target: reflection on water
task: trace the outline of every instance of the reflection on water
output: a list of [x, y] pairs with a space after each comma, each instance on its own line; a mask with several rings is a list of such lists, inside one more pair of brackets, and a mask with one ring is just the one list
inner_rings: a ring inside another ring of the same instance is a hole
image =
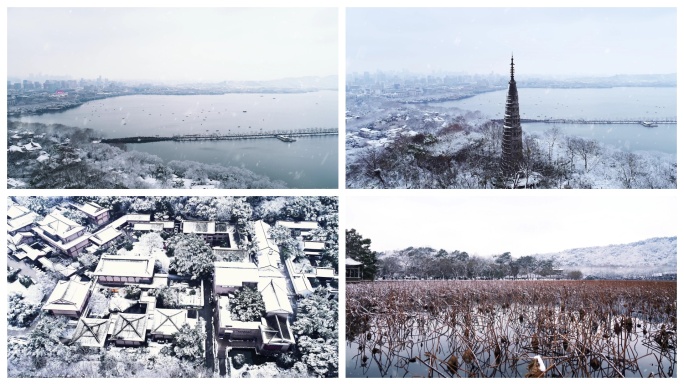
[[[522, 377], [529, 376], [564, 377], [676, 377], [676, 289], [676, 283], [608, 282], [592, 283], [588, 286], [575, 282], [383, 282], [368, 284], [355, 284], [347, 286], [347, 369], [347, 377]], [[535, 356], [540, 356], [543, 366], [539, 365]]]

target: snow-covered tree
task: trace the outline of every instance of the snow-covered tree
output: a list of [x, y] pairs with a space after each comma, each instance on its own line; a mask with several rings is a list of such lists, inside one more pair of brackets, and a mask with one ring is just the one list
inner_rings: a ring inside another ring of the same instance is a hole
[[236, 198], [232, 197], [224, 196], [216, 197], [215, 205], [216, 213], [216, 219], [222, 221], [232, 221], [232, 213]]
[[251, 288], [243, 288], [236, 293], [233, 299], [230, 300], [230, 309], [232, 318], [239, 321], [259, 321], [265, 312], [265, 307], [263, 299], [260, 292], [258, 290]]
[[36, 286], [39, 288], [41, 293], [42, 293], [43, 297], [48, 296], [51, 294], [57, 284], [58, 278], [51, 272], [45, 272], [37, 268], [32, 268], [34, 269]]
[[63, 215], [63, 216], [83, 226], [87, 226], [89, 224], [88, 217], [85, 213], [79, 210], [75, 209], [64, 209], [60, 211]]
[[205, 242], [203, 238], [194, 234], [178, 234], [168, 240], [167, 247], [167, 254], [174, 257], [170, 264], [170, 269], [180, 275], [189, 276], [193, 279], [202, 279], [211, 275], [213, 271], [213, 263], [215, 260], [215, 256], [210, 246]]
[[338, 371], [338, 350], [336, 338], [326, 341], [323, 338], [313, 339], [307, 336], [301, 336], [297, 341], [297, 350], [301, 357], [301, 361], [306, 364], [310, 372], [320, 377], [337, 377]]
[[245, 198], [237, 198], [232, 206], [231, 214], [232, 218], [235, 223], [237, 231], [240, 236], [246, 236], [248, 233], [250, 223], [252, 218], [253, 212], [251, 205], [247, 202]]
[[142, 234], [139, 238], [137, 247], [142, 251], [144, 255], [151, 255], [155, 250], [162, 249], [164, 245], [164, 241], [159, 233], [153, 232]]
[[161, 308], [177, 308], [180, 306], [179, 303], [178, 293], [173, 288], [166, 286], [158, 288], [156, 292], [157, 306]]
[[40, 304], [35, 304], [25, 301], [23, 295], [17, 292], [13, 292], [8, 295], [7, 320], [9, 325], [19, 327], [27, 327], [36, 317], [40, 311]]
[[350, 257], [363, 264], [363, 278], [371, 280], [374, 279], [377, 269], [377, 253], [370, 250], [371, 240], [369, 239], [365, 239], [354, 229], [346, 230], [346, 251], [347, 257]]
[[284, 209], [286, 216], [294, 220], [308, 220], [317, 221], [318, 216], [322, 211], [322, 205], [318, 197], [313, 197], [297, 196], [289, 200]]
[[91, 295], [88, 303], [90, 310], [90, 316], [101, 318], [105, 316], [109, 313], [109, 301], [99, 290], [94, 290]]
[[193, 218], [201, 220], [216, 220], [217, 216], [216, 199], [215, 197], [188, 197], [178, 212], [186, 218]]
[[99, 260], [99, 257], [89, 252], [84, 252], [80, 254], [77, 258], [79, 262], [87, 270], [93, 271], [97, 265]]
[[287, 197], [265, 197], [255, 206], [254, 210], [254, 214], [259, 217], [266, 222], [273, 223], [277, 220], [282, 217], [283, 213], [283, 209], [287, 203]]
[[60, 316], [43, 315], [38, 321], [28, 335], [27, 342], [24, 346], [23, 351], [25, 357], [29, 358], [32, 364], [35, 368], [39, 368], [47, 364], [50, 360], [58, 357], [63, 360], [68, 357], [69, 352], [67, 347], [59, 341], [60, 336], [66, 327], [68, 320], [66, 317]]
[[32, 196], [28, 197], [20, 196], [16, 196], [12, 198], [19, 204], [24, 206], [30, 210], [42, 216], [47, 215], [53, 208], [57, 206], [63, 202], [63, 197], [50, 197]]
[[277, 225], [270, 228], [269, 232], [269, 236], [271, 236], [275, 242], [279, 247], [282, 255], [284, 259], [297, 258], [304, 255], [300, 246], [300, 242], [293, 238], [289, 229], [279, 225]]
[[135, 197], [131, 203], [130, 208], [133, 212], [153, 212], [156, 206], [154, 197], [141, 196], [139, 197]]
[[327, 340], [336, 338], [338, 334], [338, 301], [333, 299], [328, 299], [328, 293], [325, 289], [319, 288], [310, 296], [299, 301], [298, 308], [297, 318], [292, 327], [293, 332], [298, 336], [306, 335], [314, 339], [323, 338]]
[[200, 323], [202, 322], [198, 322], [194, 328], [185, 323], [173, 337], [173, 345], [172, 347], [173, 355], [181, 360], [190, 362], [194, 365], [201, 365], [204, 361], [204, 347], [206, 339], [206, 334]]

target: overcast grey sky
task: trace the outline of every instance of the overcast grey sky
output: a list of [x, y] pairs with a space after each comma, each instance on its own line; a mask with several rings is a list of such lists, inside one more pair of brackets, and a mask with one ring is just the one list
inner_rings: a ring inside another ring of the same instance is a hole
[[507, 74], [510, 54], [514, 53], [518, 68], [526, 74], [559, 75], [659, 74], [676, 72], [676, 8], [393, 8], [349, 8], [346, 15], [347, 25], [346, 73], [382, 70], [430, 73], [434, 71]]
[[346, 229], [354, 228], [365, 238], [372, 239], [371, 249], [376, 251], [397, 250], [412, 246], [428, 246], [449, 251], [457, 250], [487, 256], [510, 251], [514, 258], [537, 253], [543, 253], [583, 247], [630, 243], [653, 237], [675, 236], [677, 232], [676, 219], [676, 198], [659, 194], [617, 193], [612, 190], [609, 194], [587, 190], [587, 194], [559, 197], [540, 196], [536, 197], [436, 197], [432, 196], [410, 197], [348, 197], [345, 206]]
[[162, 81], [268, 80], [287, 77], [336, 75], [338, 64], [338, 41], [337, 8], [293, 8], [289, 9], [267, 8], [220, 8], [8, 8], [8, 75], [22, 77], [34, 74], [68, 75], [77, 78], [95, 78], [100, 75], [113, 79], [148, 79]]

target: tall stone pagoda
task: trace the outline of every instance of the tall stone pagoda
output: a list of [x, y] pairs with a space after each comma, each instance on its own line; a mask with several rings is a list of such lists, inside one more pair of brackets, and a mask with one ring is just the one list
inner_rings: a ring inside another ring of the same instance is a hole
[[513, 176], [518, 170], [523, 158], [522, 145], [522, 130], [520, 122], [519, 105], [517, 88], [514, 76], [514, 64], [512, 55], [511, 60], [511, 77], [509, 83], [504, 122], [502, 144], [502, 148], [501, 169], [505, 177]]

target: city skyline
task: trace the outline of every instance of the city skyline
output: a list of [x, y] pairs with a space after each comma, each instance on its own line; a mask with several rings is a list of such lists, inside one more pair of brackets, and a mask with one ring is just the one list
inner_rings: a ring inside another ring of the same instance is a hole
[[661, 197], [653, 199], [639, 198], [639, 204], [625, 205], [623, 199], [594, 192], [592, 196], [554, 197], [543, 196], [533, 197], [489, 197], [465, 196], [458, 198], [437, 196], [405, 197], [348, 197], [345, 215], [347, 230], [354, 228], [362, 236], [371, 240], [371, 249], [375, 251], [388, 251], [423, 246], [438, 249], [465, 251], [472, 255], [487, 256], [510, 252], [514, 258], [529, 255], [563, 251], [569, 249], [630, 243], [656, 237], [677, 236], [676, 213], [671, 209], [677, 205], [674, 197]]
[[513, 53], [517, 63], [526, 68], [526, 76], [606, 76], [620, 74], [665, 74], [676, 73], [676, 8], [394, 8], [349, 8], [347, 12], [346, 39], [346, 73], [361, 72], [390, 71], [428, 74], [441, 73], [506, 74], [500, 63]]
[[119, 81], [196, 82], [245, 81], [264, 81], [288, 78], [336, 76], [338, 63], [337, 42], [337, 10], [328, 8], [105, 8], [8, 8], [8, 78], [29, 79], [31, 74], [45, 74], [45, 78], [69, 76], [75, 79], [101, 77]]

